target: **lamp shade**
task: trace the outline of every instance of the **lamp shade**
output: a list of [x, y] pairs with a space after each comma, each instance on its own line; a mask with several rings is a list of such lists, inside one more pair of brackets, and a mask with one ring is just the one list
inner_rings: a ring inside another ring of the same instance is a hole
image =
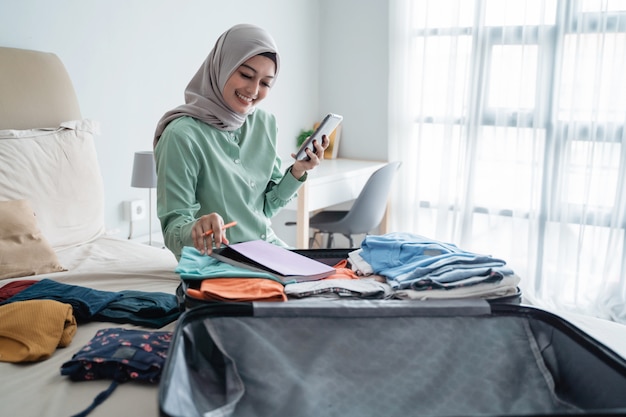
[[152, 151], [144, 151], [140, 152], [136, 152], [134, 156], [133, 170], [132, 175], [131, 186], [138, 188], [155, 188], [157, 184], [156, 167], [154, 156]]

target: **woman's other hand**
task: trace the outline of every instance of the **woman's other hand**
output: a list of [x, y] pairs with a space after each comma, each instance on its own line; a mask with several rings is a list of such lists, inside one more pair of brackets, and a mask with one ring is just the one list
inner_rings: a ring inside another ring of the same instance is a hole
[[217, 213], [210, 213], [199, 218], [192, 229], [192, 239], [194, 243], [194, 247], [203, 254], [211, 255], [213, 246], [219, 248], [222, 243], [227, 244], [229, 243], [226, 237], [226, 233], [223, 228], [224, 224], [223, 218]]

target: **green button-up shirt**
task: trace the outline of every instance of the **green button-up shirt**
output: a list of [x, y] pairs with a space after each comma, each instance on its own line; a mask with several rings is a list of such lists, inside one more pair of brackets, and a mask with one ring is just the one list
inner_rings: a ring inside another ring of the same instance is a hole
[[159, 140], [155, 150], [157, 169], [157, 214], [160, 220], [166, 245], [179, 259], [183, 246], [193, 246], [191, 230], [196, 220], [203, 215], [216, 212], [222, 216], [225, 223], [237, 220], [237, 225], [227, 230], [227, 237], [231, 243], [260, 239], [286, 246], [273, 232], [270, 219], [293, 198], [306, 176], [298, 180], [287, 170], [283, 171], [276, 147], [277, 127], [274, 116], [257, 108], [246, 120], [241, 128], [230, 132], [222, 131], [191, 117], [180, 117], [169, 123]]

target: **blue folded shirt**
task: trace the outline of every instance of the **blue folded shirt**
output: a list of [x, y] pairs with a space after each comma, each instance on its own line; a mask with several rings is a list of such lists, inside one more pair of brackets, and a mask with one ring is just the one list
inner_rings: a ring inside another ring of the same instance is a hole
[[478, 254], [460, 249], [455, 245], [408, 233], [390, 233], [383, 235], [367, 235], [362, 244], [362, 258], [369, 263], [375, 273], [386, 277], [393, 288], [419, 288], [421, 279], [428, 283], [440, 284], [449, 287], [451, 283], [458, 282], [475, 277], [474, 283], [493, 280], [494, 276], [489, 273], [494, 272], [500, 275], [509, 275], [514, 273], [507, 265], [505, 261], [486, 255]]

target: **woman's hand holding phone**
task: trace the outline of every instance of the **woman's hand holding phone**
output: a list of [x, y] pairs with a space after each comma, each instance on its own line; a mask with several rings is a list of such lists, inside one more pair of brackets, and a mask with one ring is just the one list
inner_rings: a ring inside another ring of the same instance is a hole
[[329, 138], [344, 118], [338, 114], [329, 113], [324, 118], [318, 127], [311, 136], [306, 139], [297, 152], [291, 155], [295, 160], [294, 164], [291, 169], [291, 173], [295, 178], [299, 179], [303, 176], [305, 172], [317, 166], [323, 158], [325, 149], [328, 147], [330, 142]]
[[[328, 147], [330, 142], [327, 135], [323, 135], [321, 143], [316, 140], [312, 142], [313, 150], [307, 148], [306, 153], [307, 157], [295, 161], [291, 168], [291, 173], [296, 179], [300, 179], [305, 173], [319, 165], [321, 160], [324, 158], [324, 150]], [[292, 158], [296, 158], [296, 154], [292, 154]]]
[[324, 118], [318, 127], [311, 136], [304, 141], [295, 155], [296, 160], [306, 159], [310, 157], [306, 150], [308, 149], [315, 152], [313, 144], [316, 141], [321, 144], [323, 136], [329, 137], [335, 130], [343, 120], [342, 116], [337, 114], [329, 113]]

